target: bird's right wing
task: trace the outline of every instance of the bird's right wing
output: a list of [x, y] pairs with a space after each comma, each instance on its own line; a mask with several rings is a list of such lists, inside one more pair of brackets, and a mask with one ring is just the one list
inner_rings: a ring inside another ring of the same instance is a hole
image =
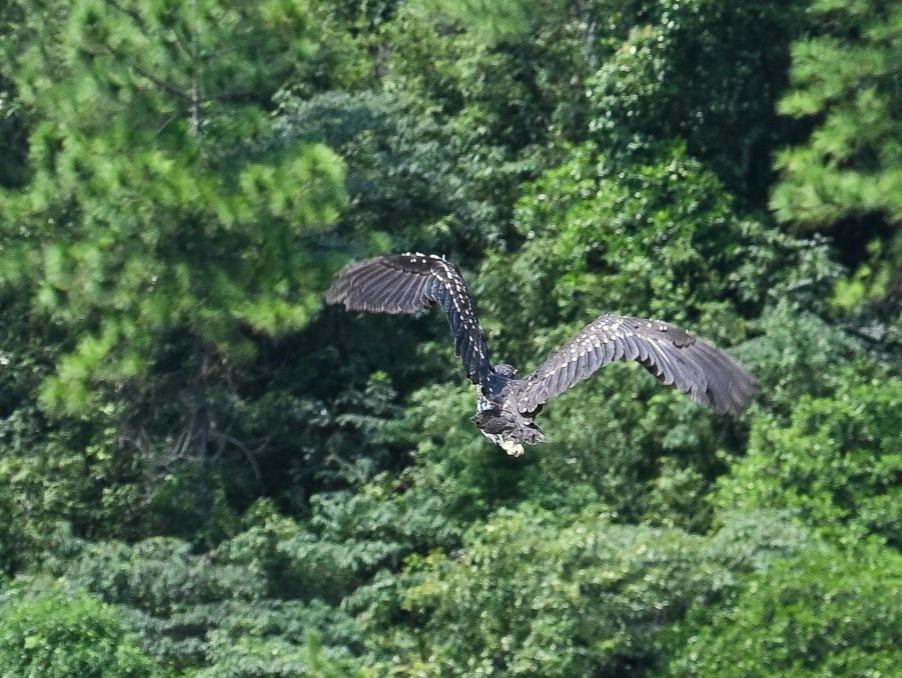
[[758, 389], [754, 378], [740, 363], [703, 340], [697, 338], [678, 327], [661, 321], [622, 316], [602, 315], [583, 329], [569, 342], [555, 352], [534, 372], [527, 377], [518, 395], [518, 406], [521, 412], [533, 412], [538, 406], [596, 372], [600, 368], [614, 361], [637, 360], [661, 382], [687, 393], [691, 399], [720, 413], [738, 414], [748, 406]]
[[410, 313], [439, 304], [445, 310], [455, 341], [455, 352], [461, 357], [467, 377], [474, 383], [480, 384], [492, 371], [489, 353], [476, 313], [475, 306], [457, 266], [436, 255], [424, 255], [417, 252], [371, 258], [350, 265], [340, 272], [325, 296], [327, 303], [344, 305], [347, 310], [393, 313]]

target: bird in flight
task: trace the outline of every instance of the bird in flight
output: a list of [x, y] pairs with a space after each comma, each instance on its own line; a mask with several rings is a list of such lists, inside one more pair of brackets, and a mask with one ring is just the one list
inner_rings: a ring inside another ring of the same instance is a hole
[[410, 313], [439, 304], [445, 312], [467, 377], [476, 385], [478, 398], [477, 414], [472, 418], [480, 432], [511, 455], [520, 456], [525, 446], [545, 442], [545, 435], [534, 421], [546, 402], [613, 361], [636, 360], [665, 385], [675, 387], [695, 401], [722, 414], [737, 414], [746, 409], [758, 390], [754, 377], [737, 361], [705, 341], [672, 324], [656, 320], [604, 314], [578, 332], [575, 337], [552, 353], [535, 371], [520, 380], [514, 367], [506, 364], [493, 365], [473, 300], [456, 265], [435, 254], [404, 253], [371, 258], [349, 265], [338, 274], [325, 296], [327, 304], [342, 304], [347, 310], [398, 314]]

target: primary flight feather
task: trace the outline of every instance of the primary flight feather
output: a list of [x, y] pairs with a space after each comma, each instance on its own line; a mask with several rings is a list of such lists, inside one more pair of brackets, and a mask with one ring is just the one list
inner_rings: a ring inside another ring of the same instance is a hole
[[630, 360], [639, 362], [661, 382], [687, 393], [691, 399], [722, 414], [737, 414], [746, 409], [758, 391], [754, 377], [734, 358], [674, 325], [655, 320], [604, 314], [581, 330], [572, 340], [554, 352], [532, 373], [522, 380], [511, 365], [493, 365], [474, 304], [458, 267], [441, 256], [407, 253], [371, 258], [348, 266], [339, 273], [326, 295], [327, 303], [344, 305], [347, 310], [394, 313], [408, 313], [438, 305], [445, 310], [454, 337], [456, 354], [461, 357], [466, 375], [477, 386], [478, 400], [477, 414], [472, 418], [481, 432], [511, 455], [523, 454], [524, 445], [545, 442], [544, 432], [534, 422], [544, 403], [613, 361]]

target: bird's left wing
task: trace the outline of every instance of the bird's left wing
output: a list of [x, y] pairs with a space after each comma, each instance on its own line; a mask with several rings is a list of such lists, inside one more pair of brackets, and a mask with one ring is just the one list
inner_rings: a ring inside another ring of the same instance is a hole
[[687, 393], [691, 399], [720, 413], [737, 414], [745, 409], [757, 393], [757, 386], [754, 378], [740, 363], [703, 340], [697, 338], [678, 327], [661, 321], [622, 316], [602, 315], [583, 329], [569, 342], [548, 357], [540, 367], [526, 378], [517, 398], [519, 409], [524, 412], [534, 411], [542, 404], [613, 361], [632, 360], [639, 362], [661, 382]]
[[325, 296], [327, 303], [342, 304], [349, 310], [392, 313], [410, 313], [439, 304], [446, 313], [455, 341], [455, 352], [461, 357], [467, 377], [474, 383], [480, 384], [492, 371], [489, 353], [478, 319], [473, 301], [457, 266], [441, 257], [416, 253], [406, 253], [372, 258], [352, 264], [340, 272]]

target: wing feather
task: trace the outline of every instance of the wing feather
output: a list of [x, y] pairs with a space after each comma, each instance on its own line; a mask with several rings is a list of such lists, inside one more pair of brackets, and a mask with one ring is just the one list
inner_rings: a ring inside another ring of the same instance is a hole
[[446, 313], [452, 332], [456, 354], [461, 357], [467, 377], [475, 383], [480, 383], [492, 370], [489, 352], [476, 314], [475, 305], [458, 268], [441, 257], [416, 253], [406, 253], [372, 258], [352, 264], [339, 273], [325, 296], [327, 304], [343, 304], [346, 310], [393, 313], [411, 313], [439, 304]]
[[587, 348], [584, 352], [580, 352], [574, 360], [573, 362], [576, 375], [581, 374], [588, 369], [592, 358]]
[[614, 348], [610, 341], [605, 339], [602, 342], [603, 355], [598, 365], [605, 364], [614, 360]]
[[403, 287], [399, 290], [396, 302], [397, 307], [402, 308], [406, 308], [414, 304], [416, 299], [420, 298], [423, 293], [423, 286], [424, 280], [419, 279], [413, 281], [410, 285]]
[[634, 360], [641, 364], [663, 384], [676, 387], [695, 401], [720, 413], [737, 414], [746, 408], [758, 391], [754, 377], [738, 362], [702, 339], [698, 339], [676, 326], [658, 321], [624, 316], [603, 315], [582, 330], [568, 343], [549, 356], [539, 368], [525, 379], [518, 395], [519, 409], [525, 412], [534, 410], [549, 399], [587, 378], [603, 366], [618, 360]]
[[639, 358], [640, 352], [636, 338], [630, 335], [624, 336], [625, 352], [625, 357], [630, 360], [638, 360]]

